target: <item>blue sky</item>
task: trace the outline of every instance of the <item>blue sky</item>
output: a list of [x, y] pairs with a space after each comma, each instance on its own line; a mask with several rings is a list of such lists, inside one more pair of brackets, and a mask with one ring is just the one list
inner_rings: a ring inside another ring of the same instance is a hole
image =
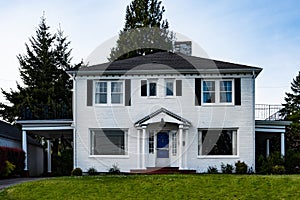
[[[284, 102], [285, 92], [290, 90], [290, 83], [300, 69], [300, 6], [297, 0], [217, 0], [213, 1], [199, 0], [162, 0], [166, 10], [165, 15], [170, 24], [170, 29], [191, 39], [194, 47], [194, 55], [203, 56], [195, 47], [200, 47], [208, 57], [225, 61], [262, 67], [264, 71], [257, 77], [256, 88], [256, 103], [279, 104]], [[25, 44], [30, 36], [34, 35], [44, 10], [47, 21], [54, 33], [60, 25], [71, 42], [73, 50], [73, 61], [78, 63], [81, 59], [85, 60], [92, 52], [96, 48], [118, 34], [124, 25], [125, 9], [131, 0], [104, 0], [68, 1], [51, 0], [45, 1], [30, 0], [24, 1], [20, 0], [2, 1], [0, 3], [0, 42], [1, 46], [0, 53], [0, 86], [6, 90], [16, 87], [16, 81], [20, 82], [17, 55], [25, 53]], [[109, 55], [101, 55], [103, 61]], [[1, 96], [0, 101], [5, 101]]]

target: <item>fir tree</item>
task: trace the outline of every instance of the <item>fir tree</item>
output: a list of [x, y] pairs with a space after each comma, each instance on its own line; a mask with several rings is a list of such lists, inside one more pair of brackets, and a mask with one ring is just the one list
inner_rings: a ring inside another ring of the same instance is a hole
[[25, 43], [26, 49], [26, 54], [17, 56], [20, 66], [19, 70], [23, 85], [17, 83], [17, 90], [13, 91], [7, 92], [2, 89], [2, 93], [10, 103], [10, 105], [0, 104], [0, 115], [6, 120], [12, 122], [25, 116], [28, 118], [37, 119], [46, 118], [51, 116], [54, 118], [64, 114], [71, 113], [71, 90], [72, 84], [66, 71], [74, 67], [78, 67], [78, 65], [74, 66], [70, 64], [71, 60], [70, 56], [71, 52], [68, 47], [70, 43], [63, 35], [63, 33], [60, 29], [57, 34], [51, 34], [49, 25], [48, 27], [44, 15], [36, 31], [36, 37], [32, 36], [29, 40], [29, 45]]
[[107, 59], [110, 61], [119, 60], [128, 58], [138, 56], [149, 54], [162, 51], [173, 51], [173, 43], [175, 39], [173, 32], [168, 30], [169, 24], [167, 20], [163, 20], [163, 14], [165, 11], [164, 6], [161, 6], [161, 1], [155, 0], [133, 0], [130, 5], [126, 7], [125, 25], [122, 31], [120, 31], [119, 37], [117, 41], [116, 47], [111, 49], [110, 57]]
[[281, 112], [282, 115], [285, 116], [285, 120], [292, 121], [292, 123], [287, 129], [286, 134], [287, 148], [292, 149], [299, 151], [300, 151], [300, 70], [299, 72], [295, 79], [294, 78], [291, 84], [291, 93], [286, 93], [285, 102], [287, 103], [283, 104], [284, 107]]

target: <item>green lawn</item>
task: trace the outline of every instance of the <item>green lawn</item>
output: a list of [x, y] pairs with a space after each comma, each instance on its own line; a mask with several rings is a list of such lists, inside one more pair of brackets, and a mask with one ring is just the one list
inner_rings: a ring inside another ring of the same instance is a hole
[[110, 175], [102, 176], [68, 177], [54, 178], [25, 183], [8, 188], [4, 190], [0, 191], [0, 199], [300, 199], [300, 176], [296, 175], [283, 175], [271, 176], [249, 175], [205, 175], [147, 175], [114, 176]]

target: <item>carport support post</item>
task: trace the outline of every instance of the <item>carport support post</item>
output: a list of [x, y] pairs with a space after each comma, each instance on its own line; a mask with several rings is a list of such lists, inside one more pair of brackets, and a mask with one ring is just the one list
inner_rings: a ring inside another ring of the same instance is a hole
[[284, 133], [281, 133], [281, 156], [285, 156], [285, 137]]
[[270, 139], [267, 139], [266, 142], [266, 157], [269, 157], [270, 153]]
[[28, 161], [27, 156], [28, 158], [27, 149], [27, 134], [25, 130], [23, 130], [22, 133], [22, 148], [25, 153], [25, 164], [24, 171], [28, 171]]
[[50, 174], [52, 172], [51, 167], [51, 142], [49, 138], [47, 141], [47, 153], [48, 163], [47, 161], [48, 165], [48, 173]]

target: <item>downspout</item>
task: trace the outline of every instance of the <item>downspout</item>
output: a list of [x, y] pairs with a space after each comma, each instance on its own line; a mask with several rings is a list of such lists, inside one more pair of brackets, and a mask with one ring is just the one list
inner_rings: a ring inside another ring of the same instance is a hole
[[72, 127], [73, 125], [73, 168], [76, 168], [77, 166], [77, 144], [76, 136], [77, 128], [77, 117], [76, 100], [76, 72], [73, 71], [72, 73], [68, 73], [70, 77], [71, 77], [73, 82], [72, 95], [72, 106], [73, 122]]
[[76, 95], [77, 97], [76, 93], [77, 89], [76, 88], [77, 84], [76, 79], [76, 73], [74, 73], [73, 76], [73, 127], [73, 142], [74, 154], [73, 152], [74, 160], [74, 164], [73, 162], [74, 168], [77, 168], [77, 138], [77, 112]]

